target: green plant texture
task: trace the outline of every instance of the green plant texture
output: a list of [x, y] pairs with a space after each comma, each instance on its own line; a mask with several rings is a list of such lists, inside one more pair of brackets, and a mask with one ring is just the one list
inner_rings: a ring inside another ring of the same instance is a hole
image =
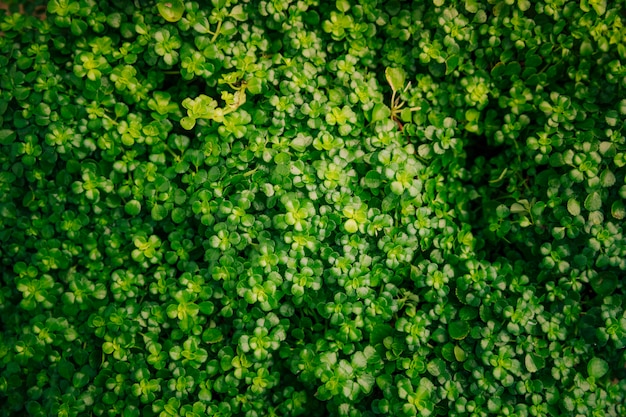
[[45, 20], [7, 10], [0, 13], [0, 416], [126, 417], [279, 416], [617, 417], [626, 415], [626, 235], [626, 3], [601, 0], [424, 0], [259, 0], [52, 0], [46, 4]]

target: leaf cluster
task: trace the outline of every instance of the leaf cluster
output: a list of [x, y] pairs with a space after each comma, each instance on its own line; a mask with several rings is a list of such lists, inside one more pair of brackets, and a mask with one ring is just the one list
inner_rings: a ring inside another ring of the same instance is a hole
[[178, 0], [50, 0], [45, 18], [0, 11], [0, 404], [0, 416], [379, 416], [537, 416], [626, 415], [626, 299], [622, 277], [626, 271], [625, 204], [626, 26], [623, 3], [602, 1], [348, 1], [285, 0], [185, 2]]

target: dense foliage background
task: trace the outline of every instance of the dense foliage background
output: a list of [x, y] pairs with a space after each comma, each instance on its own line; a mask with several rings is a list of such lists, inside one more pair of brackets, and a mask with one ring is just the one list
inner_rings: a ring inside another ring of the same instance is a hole
[[54, 0], [48, 3], [45, 21], [17, 13], [0, 14], [0, 327], [0, 416], [430, 416], [626, 416], [626, 320], [623, 276], [626, 270], [625, 207], [626, 22], [624, 1], [588, 0], [338, 1], [298, 0], [240, 1]]

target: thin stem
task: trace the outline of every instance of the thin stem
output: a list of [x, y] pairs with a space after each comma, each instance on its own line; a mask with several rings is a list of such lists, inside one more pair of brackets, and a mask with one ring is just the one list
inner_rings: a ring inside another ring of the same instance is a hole
[[219, 20], [215, 31], [212, 37], [211, 42], [212, 43], [214, 43], [216, 40], [220, 32], [222, 23], [222, 20]]

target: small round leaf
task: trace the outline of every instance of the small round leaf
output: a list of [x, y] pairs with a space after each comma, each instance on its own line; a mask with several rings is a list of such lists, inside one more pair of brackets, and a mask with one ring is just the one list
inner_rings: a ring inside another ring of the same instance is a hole
[[159, 13], [166, 21], [171, 22], [177, 22], [182, 18], [185, 8], [182, 0], [167, 0], [163, 1], [160, 1], [157, 5]]
[[459, 320], [450, 323], [448, 327], [448, 331], [450, 336], [454, 339], [459, 340], [463, 339], [469, 334], [470, 330], [470, 325], [465, 321]]
[[617, 288], [618, 282], [618, 278], [616, 274], [612, 272], [608, 271], [603, 271], [598, 273], [594, 278], [590, 278], [590, 283], [594, 291], [599, 295], [604, 297], [610, 295]]
[[600, 194], [597, 192], [593, 192], [587, 196], [584, 203], [585, 208], [589, 211], [595, 211], [600, 209], [602, 205], [602, 200]]
[[164, 206], [160, 205], [156, 205], [152, 208], [151, 213], [151, 215], [152, 219], [156, 221], [160, 221], [166, 218], [168, 214], [168, 211]]
[[608, 363], [604, 360], [600, 358], [594, 357], [589, 362], [587, 368], [589, 375], [597, 379], [602, 377], [608, 372], [609, 368]]
[[573, 216], [576, 216], [580, 214], [581, 209], [580, 204], [576, 199], [572, 198], [570, 198], [567, 203], [567, 209], [569, 213]]
[[138, 215], [141, 211], [141, 204], [139, 201], [132, 199], [134, 200], [131, 200], [126, 203], [124, 208], [126, 213], [129, 215], [134, 216]]

